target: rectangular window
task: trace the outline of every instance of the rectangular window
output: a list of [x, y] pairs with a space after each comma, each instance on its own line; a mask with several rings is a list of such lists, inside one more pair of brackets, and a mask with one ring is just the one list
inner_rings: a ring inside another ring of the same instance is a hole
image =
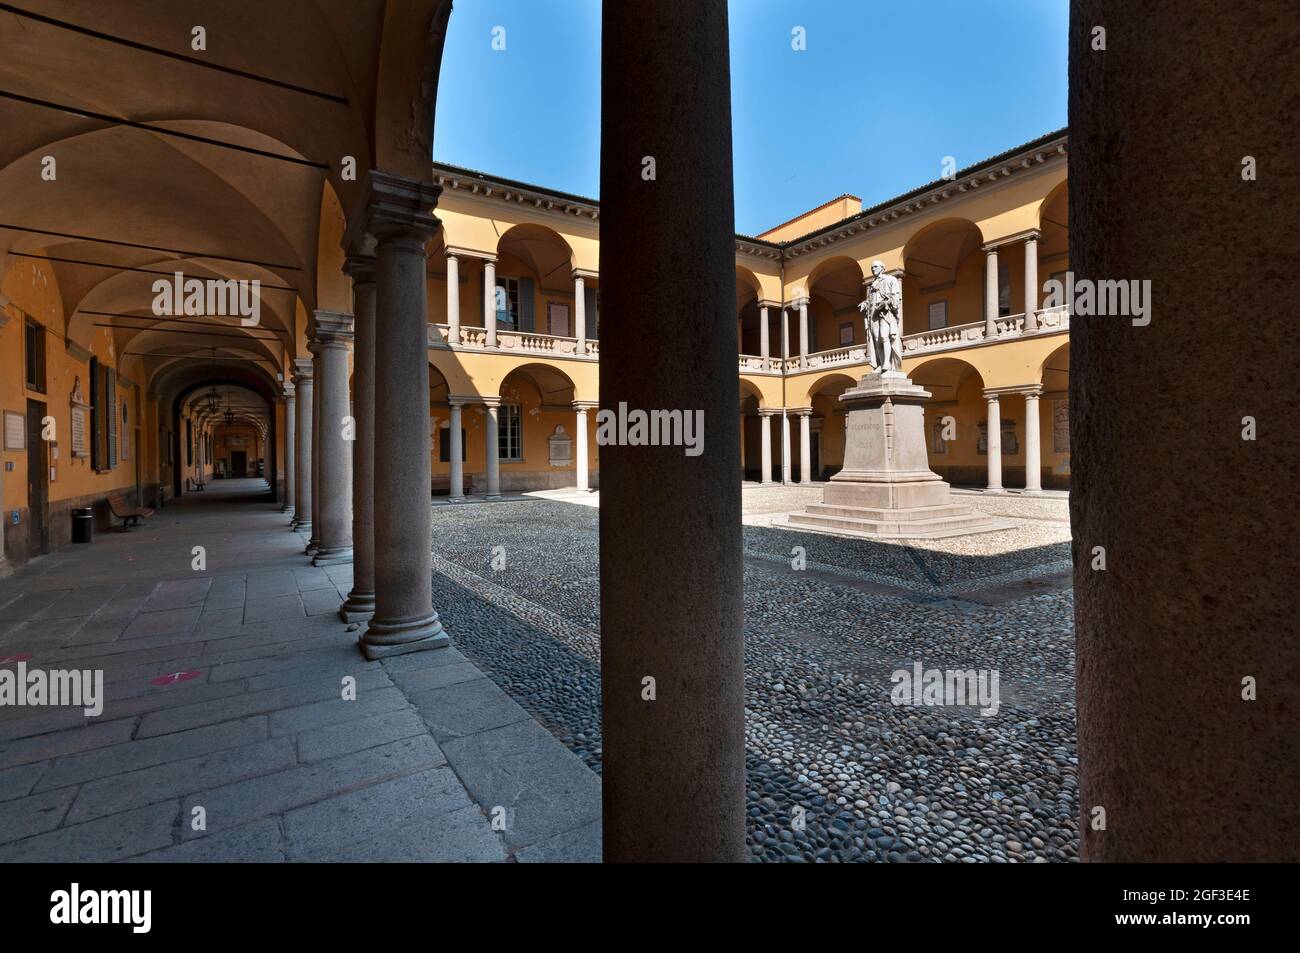
[[46, 384], [46, 364], [44, 327], [28, 317], [24, 323], [24, 341], [26, 376], [26, 388], [45, 394]]
[[928, 307], [928, 329], [935, 329], [947, 327], [947, 299], [939, 301], [931, 302]]
[[[445, 463], [450, 463], [451, 432], [449, 427], [444, 427], [439, 429], [439, 461]], [[465, 430], [461, 428], [462, 463], [467, 460], [467, 448], [465, 436]]]
[[495, 282], [498, 290], [495, 304], [497, 313], [498, 327], [505, 326], [512, 330], [518, 328], [520, 309], [520, 290], [519, 279], [511, 277], [498, 277]]
[[523, 460], [522, 445], [522, 418], [520, 405], [503, 405], [499, 407], [498, 448], [500, 460], [507, 462], [518, 462]]
[[854, 342], [854, 333], [855, 323], [851, 321], [839, 324], [839, 342], [841, 347], [851, 346]]

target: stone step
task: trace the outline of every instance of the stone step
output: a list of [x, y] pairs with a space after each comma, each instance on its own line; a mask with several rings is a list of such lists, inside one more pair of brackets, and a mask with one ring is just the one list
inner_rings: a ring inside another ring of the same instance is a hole
[[790, 514], [785, 524], [793, 529], [876, 538], [938, 538], [1001, 530], [1013, 527], [1010, 522], [974, 511], [935, 518], [899, 519], [895, 510], [895, 517], [883, 519], [863, 519], [844, 516], [830, 516], [807, 512]]
[[830, 517], [840, 517], [857, 520], [877, 520], [887, 522], [895, 522], [969, 515], [975, 512], [968, 506], [955, 503], [896, 509], [819, 503], [807, 505], [805, 512], [811, 514]]

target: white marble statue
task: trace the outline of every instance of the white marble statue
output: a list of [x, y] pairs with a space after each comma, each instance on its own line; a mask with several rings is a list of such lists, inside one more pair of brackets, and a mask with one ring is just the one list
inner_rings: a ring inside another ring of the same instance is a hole
[[873, 277], [868, 286], [866, 299], [859, 304], [859, 309], [864, 313], [868, 362], [882, 373], [892, 371], [901, 373], [902, 348], [902, 292], [900, 280], [886, 273], [882, 261], [872, 261], [871, 269]]

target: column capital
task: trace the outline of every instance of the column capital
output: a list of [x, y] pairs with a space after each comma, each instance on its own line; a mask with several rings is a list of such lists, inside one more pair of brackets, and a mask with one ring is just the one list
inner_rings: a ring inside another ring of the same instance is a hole
[[756, 409], [759, 416], [766, 417], [771, 417], [776, 415], [780, 409], [778, 408], [772, 408], [760, 407]]
[[585, 411], [599, 408], [599, 401], [583, 400], [575, 400], [572, 404], [575, 411]]
[[590, 269], [574, 268], [571, 273], [571, 277], [576, 280], [598, 279], [598, 273]]
[[810, 406], [806, 406], [802, 407], [786, 407], [787, 413], [801, 417], [808, 417], [812, 415], [814, 409]]
[[779, 308], [782, 306], [781, 302], [770, 299], [761, 298], [756, 301], [756, 305], [760, 310], [765, 309]]
[[307, 331], [309, 342], [308, 349], [316, 354], [316, 348], [345, 347], [353, 340], [354, 319], [352, 314], [319, 310], [314, 312], [309, 320]]
[[445, 250], [446, 257], [459, 259], [464, 258], [470, 258], [484, 261], [497, 262], [497, 256], [495, 252], [491, 252], [471, 249], [457, 246], [447, 246]]
[[354, 284], [373, 283], [375, 279], [376, 260], [372, 249], [370, 253], [347, 254], [342, 271], [353, 280]]
[[282, 396], [287, 400], [293, 400], [296, 393], [296, 389], [292, 380], [283, 382], [282, 387]]
[[314, 364], [312, 359], [308, 358], [297, 358], [293, 360], [294, 370], [294, 374], [293, 381], [295, 385], [301, 387], [304, 383], [311, 384], [313, 380], [314, 370]]
[[1042, 384], [1023, 384], [1021, 385], [1009, 385], [983, 389], [985, 397], [992, 400], [1004, 395], [1041, 396]]
[[503, 402], [502, 398], [498, 396], [481, 396], [475, 398], [475, 401], [487, 407], [494, 408], [501, 406]]
[[1039, 241], [1042, 235], [1038, 229], [1026, 229], [989, 241], [982, 246], [982, 250], [987, 254], [994, 253], [1000, 248], [1007, 245], [1016, 244], [1028, 241]]
[[378, 170], [371, 170], [367, 174], [358, 199], [358, 210], [350, 219], [350, 224], [344, 238], [344, 249], [361, 250], [365, 245], [365, 236], [371, 236], [379, 241], [404, 238], [426, 242], [441, 229], [441, 222], [433, 215], [442, 191], [441, 186]]

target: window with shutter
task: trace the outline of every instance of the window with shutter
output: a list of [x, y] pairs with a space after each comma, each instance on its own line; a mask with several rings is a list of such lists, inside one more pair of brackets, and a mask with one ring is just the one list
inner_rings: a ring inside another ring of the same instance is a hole
[[599, 333], [598, 308], [598, 289], [588, 286], [584, 286], [584, 300], [586, 337], [590, 339], [598, 339]]
[[118, 423], [116, 392], [116, 371], [111, 368], [105, 368], [105, 396], [104, 407], [106, 427], [106, 446], [105, 469], [110, 470], [116, 467], [118, 449], [117, 445]]
[[522, 332], [531, 332], [535, 331], [534, 300], [534, 283], [531, 277], [522, 277], [517, 280], [518, 321], [517, 328]]
[[102, 372], [98, 360], [92, 356], [89, 362], [89, 370], [88, 374], [90, 387], [90, 429], [91, 469], [97, 472], [102, 469], [102, 437], [103, 429], [102, 410], [103, 404], [102, 381]]

